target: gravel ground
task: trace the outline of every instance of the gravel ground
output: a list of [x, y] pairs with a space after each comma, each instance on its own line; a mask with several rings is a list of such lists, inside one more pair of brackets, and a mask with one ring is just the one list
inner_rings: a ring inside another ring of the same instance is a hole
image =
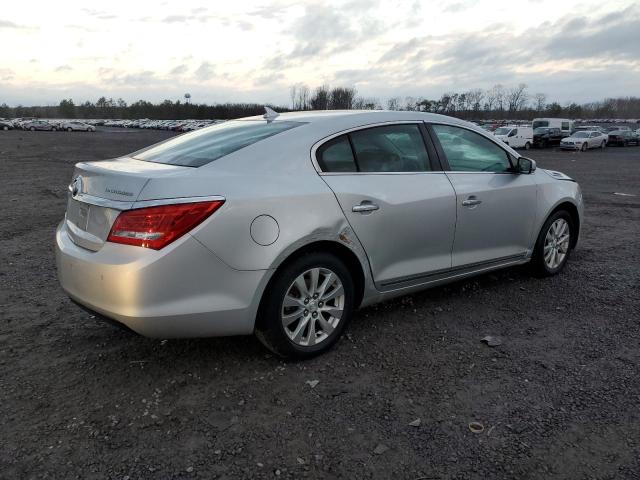
[[[144, 338], [99, 322], [69, 302], [56, 282], [52, 232], [64, 214], [66, 189], [75, 161], [114, 157], [168, 137], [168, 132], [105, 130], [94, 133], [0, 132], [0, 321], [0, 478], [370, 478], [435, 479], [552, 478], [603, 479], [638, 478], [640, 467], [640, 296], [640, 147], [573, 153], [550, 150], [529, 152], [541, 167], [561, 170], [579, 180], [584, 191], [587, 215], [580, 244], [561, 276], [542, 280], [530, 277], [524, 268], [510, 269], [406, 297], [358, 312], [346, 337], [329, 353], [310, 361], [289, 364], [270, 356], [253, 337], [161, 341]], [[504, 344], [492, 349], [479, 341], [487, 334], [502, 336]], [[485, 430], [472, 434], [469, 422], [479, 422]]]

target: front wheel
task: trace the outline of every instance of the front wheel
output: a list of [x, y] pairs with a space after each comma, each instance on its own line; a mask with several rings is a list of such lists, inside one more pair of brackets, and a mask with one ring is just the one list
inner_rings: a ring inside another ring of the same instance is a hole
[[583, 143], [581, 147], [581, 151], [584, 152], [587, 150], [588, 146], [586, 142], [584, 143]]
[[313, 252], [296, 259], [277, 274], [265, 293], [256, 324], [256, 335], [265, 346], [278, 355], [284, 357], [309, 358], [329, 350], [337, 341], [350, 320], [354, 306], [354, 286], [352, 277], [343, 262], [333, 255], [321, 252]]
[[526, 142], [524, 147], [526, 151], [527, 150], [530, 150], [531, 146], [530, 142]]
[[564, 267], [568, 259], [573, 241], [574, 228], [570, 214], [565, 210], [559, 210], [547, 219], [540, 232], [534, 248], [531, 264], [534, 273], [540, 276], [553, 276], [560, 272]]
[[606, 145], [606, 143], [604, 140], [601, 144], [600, 148], [603, 149], [605, 149]]
[[31, 127], [30, 130], [31, 131], [35, 131], [35, 127]]

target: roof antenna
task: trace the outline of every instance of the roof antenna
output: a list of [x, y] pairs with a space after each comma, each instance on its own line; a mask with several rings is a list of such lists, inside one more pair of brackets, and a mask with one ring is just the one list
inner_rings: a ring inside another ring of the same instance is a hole
[[279, 113], [270, 108], [265, 106], [264, 109], [265, 109], [265, 113], [262, 117], [269, 122], [273, 121], [275, 118], [279, 116]]

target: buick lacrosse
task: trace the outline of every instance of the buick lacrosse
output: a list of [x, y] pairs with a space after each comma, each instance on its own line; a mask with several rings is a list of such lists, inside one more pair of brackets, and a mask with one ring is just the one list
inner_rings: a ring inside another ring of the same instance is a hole
[[221, 123], [176, 137], [121, 158], [77, 164], [69, 190], [67, 212], [56, 233], [56, 259], [61, 286], [75, 302], [141, 334], [161, 338], [256, 334], [267, 347], [281, 356], [308, 357], [328, 349], [339, 339], [356, 308], [491, 270], [528, 263], [536, 274], [543, 277], [561, 272], [578, 240], [584, 206], [579, 185], [563, 173], [545, 170], [473, 124], [445, 116], [417, 112], [337, 111], [277, 114], [267, 109], [266, 115]]

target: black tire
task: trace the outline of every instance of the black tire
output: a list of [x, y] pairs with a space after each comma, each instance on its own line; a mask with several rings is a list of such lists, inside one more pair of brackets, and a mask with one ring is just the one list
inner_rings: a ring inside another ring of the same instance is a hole
[[[311, 252], [292, 261], [279, 271], [269, 284], [264, 294], [256, 321], [255, 335], [272, 352], [284, 358], [297, 358], [301, 359], [310, 358], [329, 350], [338, 340], [351, 319], [354, 308], [355, 292], [352, 276], [347, 268], [341, 260], [332, 254], [321, 252]], [[344, 308], [341, 317], [334, 330], [321, 342], [312, 346], [302, 346], [293, 342], [286, 333], [281, 319], [283, 301], [294, 280], [308, 270], [319, 267], [328, 269], [338, 276], [344, 289]]]
[[56, 127], [52, 127], [52, 129], [51, 129], [54, 133], [55, 131], [56, 133], [57, 129]]
[[588, 145], [585, 141], [585, 143], [583, 143], [581, 147], [581, 151], [584, 152], [588, 149]]
[[525, 150], [530, 150], [531, 146], [530, 142], [526, 142], [525, 145]]
[[72, 128], [70, 127], [68, 127], [67, 130], [67, 132], [72, 132]]
[[8, 127], [7, 126], [3, 126], [3, 130], [6, 131], [8, 131]]
[[30, 131], [35, 131], [35, 127], [30, 127]]
[[[558, 210], [549, 217], [545, 222], [537, 238], [530, 266], [532, 273], [537, 276], [542, 277], [552, 276], [560, 273], [565, 266], [570, 256], [574, 242], [574, 237], [576, 230], [571, 215], [565, 210]], [[560, 218], [566, 220], [569, 226], [569, 248], [565, 256], [560, 265], [552, 269], [544, 262], [544, 248], [545, 238], [552, 224]]]
[[603, 149], [605, 149], [606, 145], [606, 142], [604, 141], [602, 141], [600, 148]]

